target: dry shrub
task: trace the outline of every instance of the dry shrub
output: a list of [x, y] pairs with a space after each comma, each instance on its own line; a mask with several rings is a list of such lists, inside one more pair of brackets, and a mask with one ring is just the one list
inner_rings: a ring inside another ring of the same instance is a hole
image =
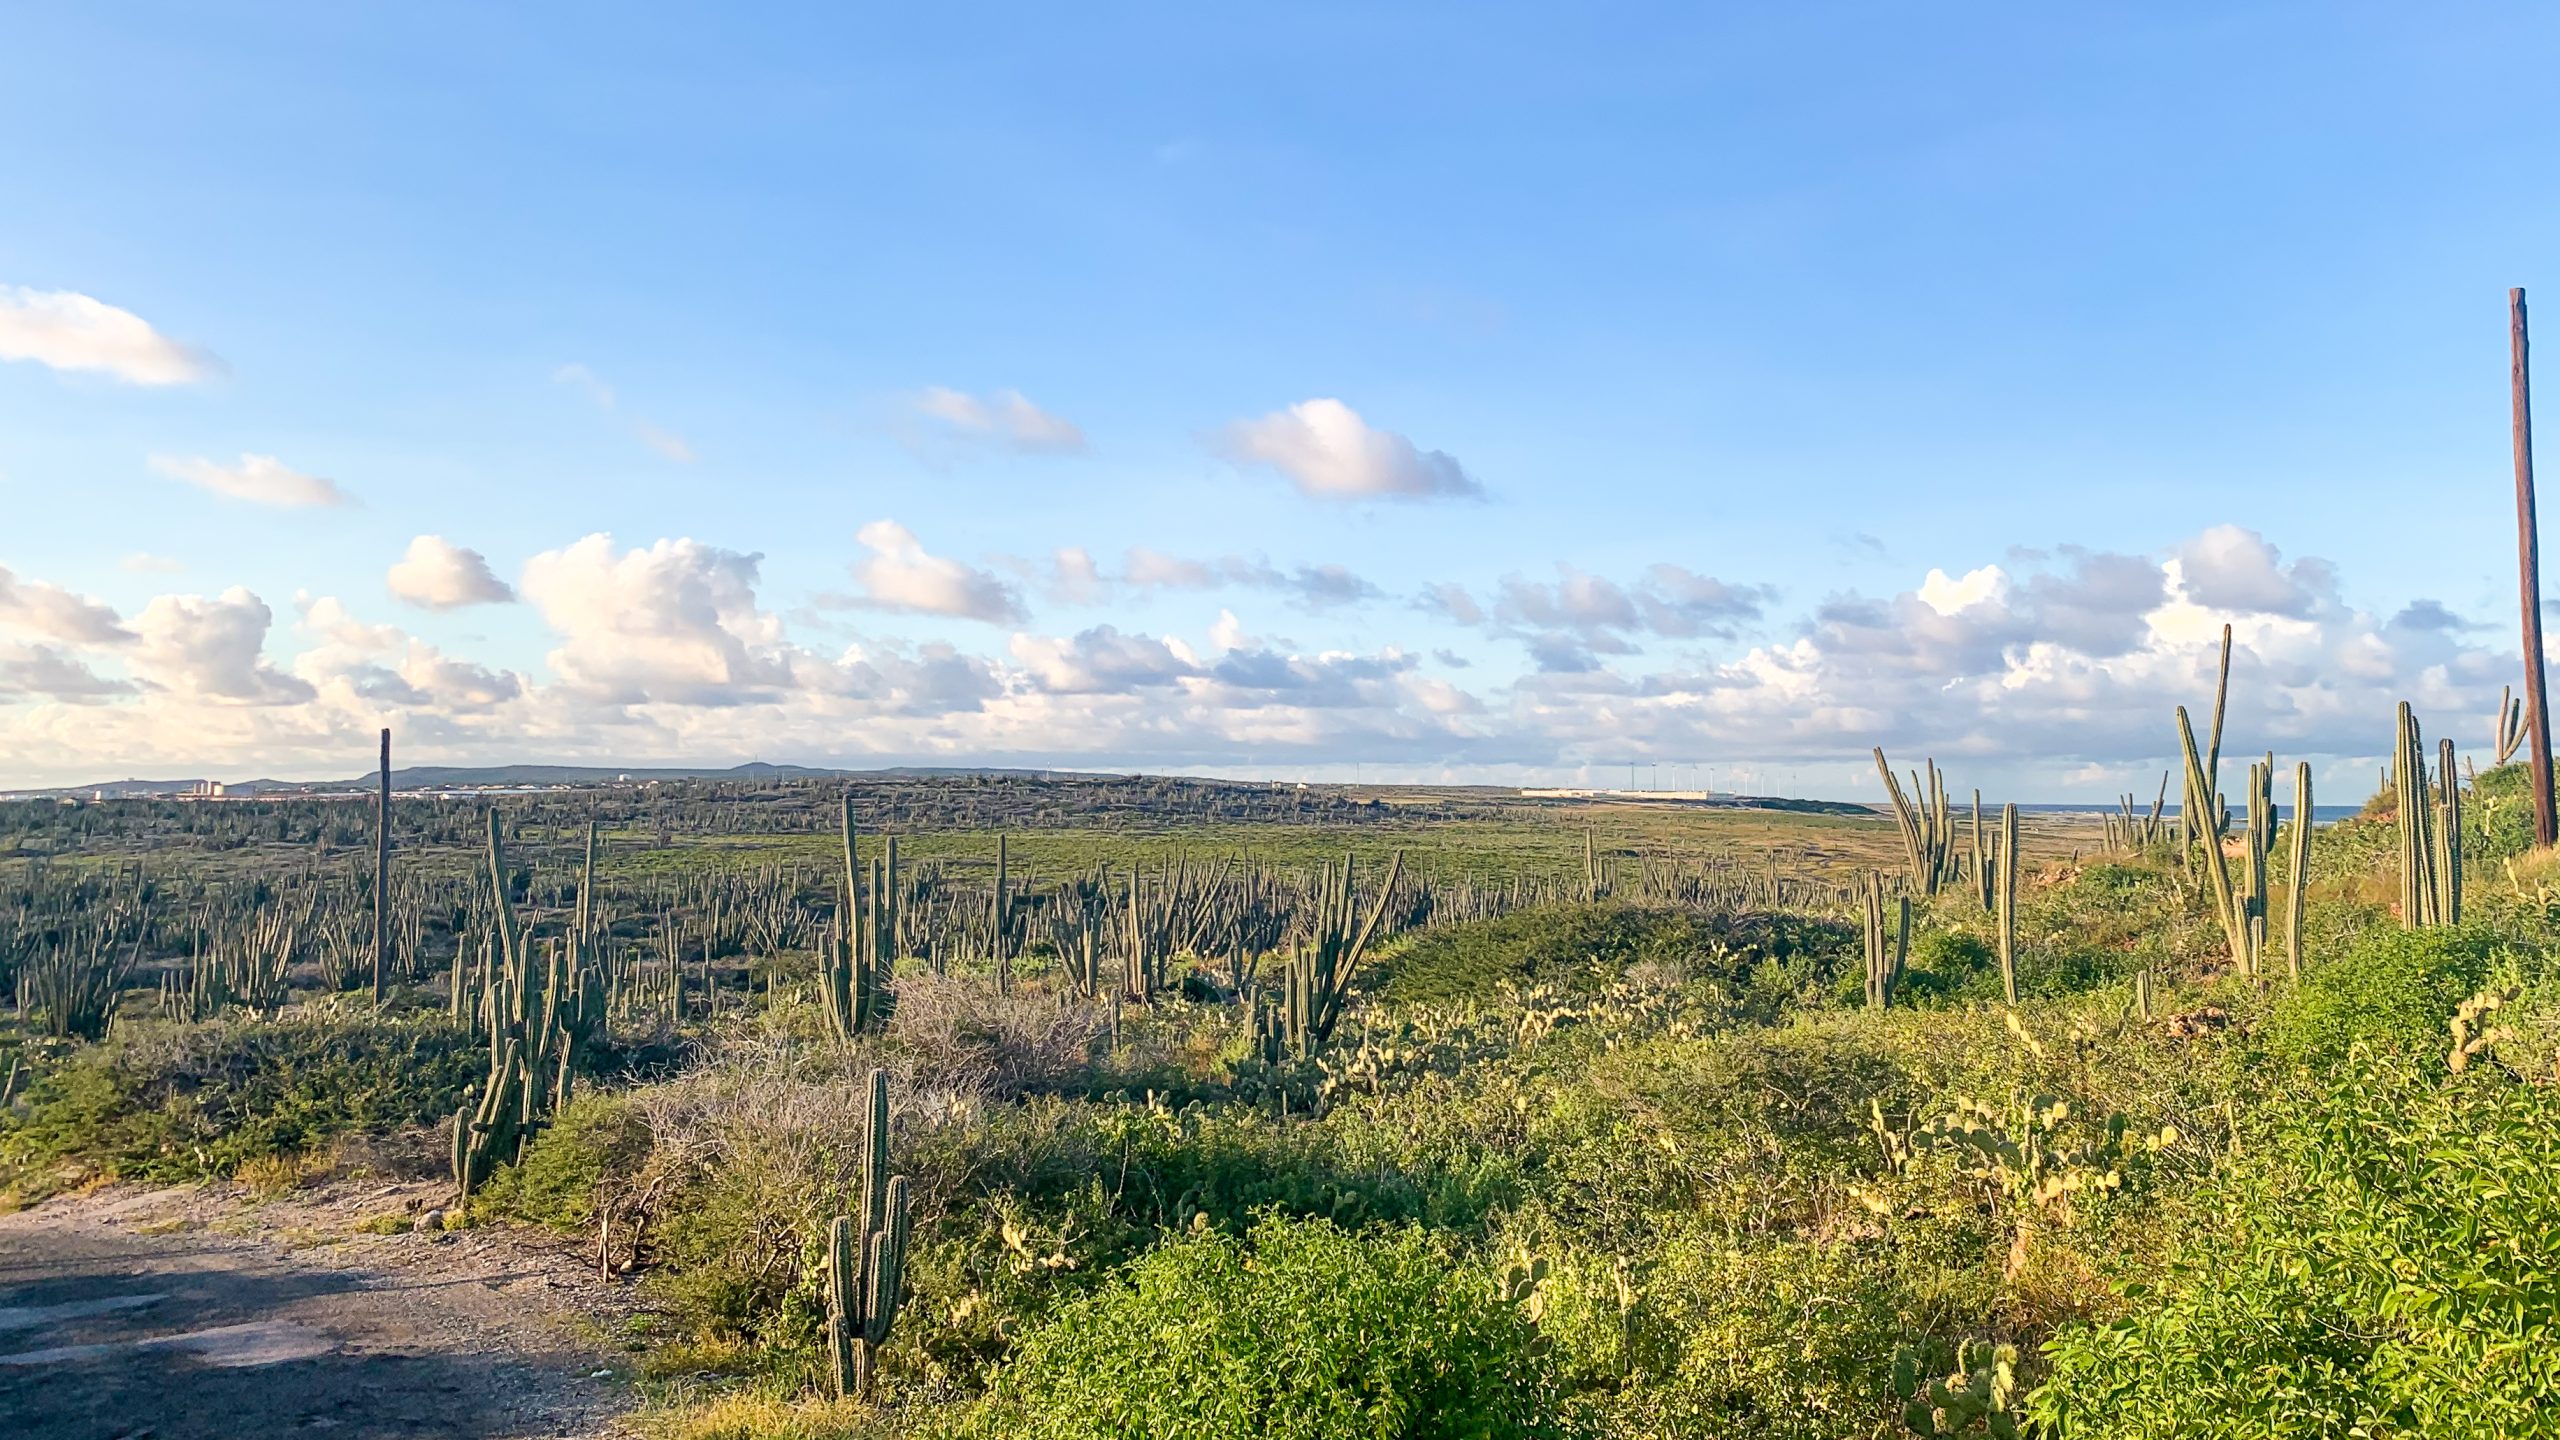
[[1022, 990], [1003, 996], [981, 985], [926, 975], [901, 979], [889, 1035], [902, 1052], [915, 1089], [996, 1100], [1074, 1088], [1087, 1072], [1095, 1043], [1107, 1027], [1107, 1017], [1098, 1007], [1061, 992]]

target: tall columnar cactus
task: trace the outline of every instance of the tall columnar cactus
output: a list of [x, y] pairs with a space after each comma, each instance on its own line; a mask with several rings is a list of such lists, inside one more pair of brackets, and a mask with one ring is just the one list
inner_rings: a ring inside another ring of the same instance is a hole
[[2214, 792], [2186, 710], [2179, 706], [2176, 715], [2186, 776], [2186, 799], [2182, 807], [2182, 829], [2188, 836], [2202, 839], [2201, 866], [2208, 884], [2211, 903], [2225, 934], [2228, 951], [2234, 967], [2245, 973], [2251, 968], [2244, 908], [2232, 882], [2215, 823], [2207, 822], [2201, 827], [2193, 817], [2201, 806], [2214, 803], [2210, 798]]
[[2397, 708], [2397, 732], [2392, 779], [2397, 808], [2401, 861], [2401, 912], [2404, 925], [2414, 928], [2461, 923], [2461, 804], [2451, 741], [2442, 741], [2437, 775], [2430, 781], [2420, 727], [2407, 701]]
[[1326, 869], [1316, 892], [1307, 943], [1293, 947], [1284, 972], [1281, 997], [1258, 1009], [1256, 1022], [1266, 1060], [1276, 1064], [1285, 1058], [1309, 1059], [1330, 1042], [1342, 1014], [1357, 967], [1373, 941], [1395, 893], [1402, 871], [1402, 851], [1397, 851], [1364, 920], [1358, 914], [1351, 858], [1346, 856], [1339, 870]]
[[2307, 890], [2314, 816], [2312, 771], [2309, 762], [2297, 762], [2294, 793], [2294, 825], [2291, 837], [2286, 955], [2289, 979], [2300, 980], [2304, 947], [2303, 932], [2307, 906]]
[[1991, 914], [1995, 907], [1993, 870], [1986, 840], [1981, 791], [1978, 787], [1972, 791], [1971, 821], [1972, 859], [1973, 863], [1972, 886], [1981, 909], [1986, 914]]
[[853, 802], [849, 792], [842, 799], [840, 832], [842, 852], [842, 894], [836, 920], [822, 944], [820, 987], [832, 1034], [841, 1041], [883, 1025], [891, 1005], [890, 972], [876, 913], [886, 904], [875, 874], [871, 919], [866, 920], [860, 887]]
[[2016, 917], [2015, 908], [2019, 839], [2019, 820], [2016, 804], [2008, 803], [2003, 806], [1997, 858], [1997, 879], [1994, 896], [1998, 935], [1998, 952], [2005, 998], [2013, 1006], [2020, 998], [2016, 961]]
[[1913, 789], [1906, 793], [1880, 746], [1872, 751], [1878, 772], [1885, 785], [1903, 838], [1913, 886], [1924, 896], [1934, 896], [1952, 873], [1952, 835], [1944, 776], [1932, 760], [1924, 760], [1924, 772], [1913, 772]]
[[876, 1068], [869, 1071], [865, 1154], [858, 1215], [836, 1215], [829, 1228], [825, 1294], [827, 1309], [826, 1339], [832, 1380], [839, 1397], [855, 1397], [869, 1392], [877, 1349], [886, 1343], [902, 1301], [903, 1273], [910, 1241], [910, 1203], [907, 1177], [887, 1175], [890, 1132], [886, 1073]]
[[1879, 872], [1868, 871], [1864, 883], [1865, 918], [1866, 1003], [1870, 1009], [1886, 1009], [1907, 957], [1912, 911], [1910, 898], [1906, 893], [1896, 897], [1898, 920], [1888, 939], [1883, 878]]

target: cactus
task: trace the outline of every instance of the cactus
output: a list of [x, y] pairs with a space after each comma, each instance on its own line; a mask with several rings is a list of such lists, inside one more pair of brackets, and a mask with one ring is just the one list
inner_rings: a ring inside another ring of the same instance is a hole
[[875, 1068], [869, 1072], [865, 1154], [858, 1215], [837, 1215], [829, 1226], [825, 1285], [827, 1349], [831, 1376], [837, 1395], [849, 1399], [869, 1393], [877, 1349], [886, 1343], [903, 1298], [903, 1273], [910, 1241], [910, 1197], [907, 1177], [887, 1175], [889, 1131], [888, 1089], [885, 1071]]
[[2224, 930], [2229, 954], [2235, 967], [2246, 973], [2251, 969], [2247, 928], [2240, 896], [2236, 893], [2218, 837], [2218, 826], [2213, 837], [2199, 836], [2195, 816], [2211, 803], [2214, 792], [2206, 765], [2200, 755], [2188, 713], [2182, 705], [2175, 711], [2186, 772], [2185, 799], [2182, 805], [2182, 828], [2188, 836], [2202, 839], [2202, 865], [2216, 915]]
[[895, 902], [885, 898], [876, 871], [870, 918], [866, 920], [859, 881], [853, 800], [849, 791], [841, 801], [842, 892], [837, 917], [821, 945], [820, 987], [832, 1035], [841, 1042], [882, 1025], [891, 1007], [890, 972], [878, 913]]
[[2411, 928], [2460, 924], [2462, 909], [2461, 860], [2461, 800], [2451, 740], [2441, 741], [2436, 777], [2430, 782], [2420, 728], [2409, 704], [2403, 701], [2397, 709], [2397, 736], [2391, 780], [2397, 804], [2401, 863], [2401, 912], [2403, 924]]
[[1355, 924], [1356, 906], [1351, 859], [1347, 856], [1338, 872], [1328, 868], [1316, 895], [1310, 943], [1292, 947], [1283, 976], [1282, 995], [1274, 1002], [1257, 1004], [1255, 1024], [1265, 1060], [1275, 1065], [1288, 1058], [1311, 1059], [1331, 1041], [1358, 965], [1373, 940], [1395, 892], [1402, 870], [1402, 851], [1396, 851], [1365, 920]]
[[1893, 1363], [1893, 1389], [1902, 1404], [1901, 1422], [1912, 1435], [1933, 1439], [1970, 1433], [1976, 1425], [1996, 1440], [2015, 1440], [2021, 1433], [2021, 1408], [2025, 1395], [2016, 1375], [2017, 1352], [2014, 1346], [1967, 1343], [1958, 1347], [1954, 1370], [1945, 1376], [1923, 1375], [1927, 1352], [1908, 1344], [1897, 1348]]
[[452, 1155], [456, 1188], [464, 1201], [498, 1164], [521, 1158], [523, 1147], [570, 1094], [578, 1060], [602, 1033], [611, 989], [603, 962], [574, 931], [537, 960], [517, 926], [510, 898], [500, 822], [494, 807], [488, 814], [486, 860], [492, 887], [494, 948], [484, 990], [492, 1059], [476, 1105], [457, 1113]]
[[2016, 920], [2015, 907], [2019, 838], [2019, 820], [2015, 803], [2004, 804], [1996, 849], [1994, 898], [1997, 929], [1997, 946], [2005, 999], [2011, 1005], [2017, 1004], [2020, 996], [2016, 963]]
[[2501, 700], [2493, 722], [2493, 740], [2495, 763], [2500, 766], [2511, 763], [2526, 741], [2527, 733], [2523, 700], [2512, 695], [2513, 686], [2502, 686]]
[[2303, 934], [2307, 905], [2307, 886], [2314, 818], [2312, 766], [2306, 761], [2297, 763], [2294, 796], [2294, 826], [2291, 837], [2286, 955], [2289, 978], [2298, 981], [2301, 974], [2304, 947]]
[[1872, 751], [1877, 769], [1885, 785], [1903, 838], [1913, 887], [1924, 896], [1934, 896], [1952, 873], [1952, 835], [1944, 776], [1932, 760], [1924, 760], [1925, 771], [1912, 774], [1913, 790], [1907, 793], [1891, 767], [1881, 746]]
[[1868, 871], [1864, 886], [1865, 916], [1866, 1002], [1870, 1009], [1884, 1009], [1889, 1005], [1892, 989], [1898, 981], [1908, 953], [1912, 910], [1909, 895], [1898, 896], [1898, 923], [1888, 944], [1885, 916], [1884, 887], [1881, 873]]

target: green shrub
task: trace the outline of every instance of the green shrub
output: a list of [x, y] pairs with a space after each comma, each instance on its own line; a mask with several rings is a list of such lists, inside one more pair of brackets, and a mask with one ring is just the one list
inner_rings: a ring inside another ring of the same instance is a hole
[[463, 1028], [439, 1015], [395, 1019], [364, 1014], [322, 1014], [266, 1021], [229, 1017], [188, 1025], [139, 1025], [75, 1054], [35, 1083], [21, 1112], [0, 1120], [0, 1162], [17, 1169], [64, 1159], [87, 1161], [122, 1179], [181, 1179], [228, 1174], [246, 1160], [312, 1150], [341, 1135], [384, 1133], [449, 1117], [486, 1066], [485, 1053]]
[[1247, 1243], [1212, 1233], [1166, 1246], [1129, 1267], [1122, 1278], [1028, 1334], [977, 1416], [977, 1433], [1054, 1440], [1510, 1440], [1572, 1434], [1546, 1355], [1530, 1320], [1496, 1294], [1494, 1278], [1445, 1259], [1419, 1231], [1359, 1234], [1322, 1222], [1272, 1219], [1256, 1224]]
[[646, 1158], [651, 1140], [646, 1120], [627, 1100], [613, 1095], [591, 1092], [574, 1096], [533, 1139], [519, 1162], [499, 1168], [474, 1197], [495, 1213], [567, 1230], [581, 1230], [595, 1222], [598, 1190], [610, 1175], [631, 1173]]
[[2278, 1057], [2301, 1065], [2324, 1066], [2340, 1062], [2358, 1042], [2386, 1052], [2422, 1053], [2445, 1048], [2448, 1018], [2460, 1002], [2478, 989], [2492, 965], [2492, 937], [2477, 929], [2412, 931], [2387, 926], [2364, 932], [2341, 957], [2308, 966], [2300, 987], [2276, 1007], [2267, 1028], [2267, 1045]]
[[[1855, 932], [1839, 922], [1789, 915], [1732, 915], [1606, 903], [1536, 908], [1490, 920], [1433, 929], [1378, 960], [1371, 983], [1379, 997], [1393, 1003], [1489, 1002], [1498, 998], [1504, 986], [1542, 985], [1573, 993], [1600, 989], [1638, 966], [1652, 965], [1683, 976], [1712, 975], [1745, 984], [1764, 963], [1838, 952], [1855, 941]], [[1780, 988], [1789, 993], [1808, 977], [1791, 973]]]
[[2127, 1295], [2140, 1308], [2116, 1323], [2065, 1332], [2046, 1347], [2054, 1369], [2031, 1403], [2055, 1440], [2166, 1440], [2170, 1437], [2520, 1436], [2545, 1433], [2560, 1404], [2560, 1350], [2551, 1343], [2552, 1316], [2560, 1311], [2560, 1095], [2486, 1065], [2449, 1079], [2437, 1059], [2358, 1054], [2342, 1074], [2280, 1112], [2272, 1134], [2251, 1139], [2243, 1160], [2219, 1188], [2214, 1222], [2193, 1233], [2169, 1284]]

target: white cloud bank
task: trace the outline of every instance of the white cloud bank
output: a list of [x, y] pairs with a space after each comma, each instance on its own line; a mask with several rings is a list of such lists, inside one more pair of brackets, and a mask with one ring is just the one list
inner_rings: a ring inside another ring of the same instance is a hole
[[[392, 722], [419, 761], [745, 759], [1078, 765], [1275, 772], [1352, 759], [1414, 775], [1500, 779], [1648, 758], [1816, 771], [1830, 793], [1866, 794], [1865, 747], [1938, 756], [1966, 783], [2012, 783], [2020, 796], [2151, 786], [2171, 749], [2170, 706], [2207, 701], [2220, 625], [2236, 628], [2229, 753], [2363, 758], [2386, 748], [2394, 702], [2409, 699], [2434, 732], [2471, 746], [2518, 661], [2499, 628], [2472, 627], [2429, 600], [2374, 614], [2345, 603], [2333, 568], [2225, 526], [2148, 557], [2064, 548], [2040, 558], [1924, 569], [1891, 595], [1835, 594], [1781, 617], [1770, 592], [1664, 564], [1618, 579], [1571, 570], [1413, 597], [1378, 597], [1366, 619], [1468, 638], [1478, 653], [1425, 665], [1430, 644], [1320, 649], [1260, 637], [1206, 595], [1175, 632], [1105, 622], [1062, 633], [1030, 625], [1013, 593], [985, 571], [931, 553], [905, 528], [883, 520], [863, 529], [856, 604], [873, 614], [977, 619], [1007, 627], [976, 649], [917, 637], [815, 644], [765, 601], [760, 557], [680, 538], [630, 548], [601, 533], [533, 557], [519, 587], [553, 644], [534, 675], [442, 653], [391, 625], [362, 622], [332, 597], [303, 597], [283, 635], [256, 594], [160, 595], [130, 614], [12, 571], [0, 583], [0, 784], [74, 781], [127, 772], [334, 775], [361, 770], [375, 725]], [[1176, 564], [1146, 572], [1166, 584], [1195, 577]]]
[[0, 360], [27, 360], [58, 370], [101, 373], [132, 385], [163, 386], [193, 383], [210, 377], [217, 368], [209, 356], [164, 336], [136, 314], [84, 294], [0, 285]]

